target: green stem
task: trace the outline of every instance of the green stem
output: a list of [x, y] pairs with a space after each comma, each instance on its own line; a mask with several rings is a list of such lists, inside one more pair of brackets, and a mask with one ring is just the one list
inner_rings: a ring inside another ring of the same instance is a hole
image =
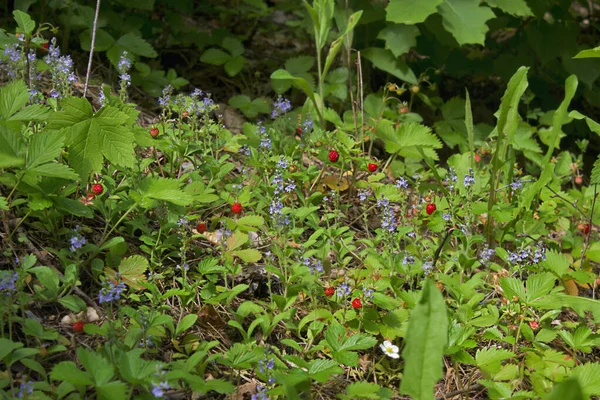
[[131, 212], [136, 208], [138, 204], [134, 203], [121, 217], [117, 222], [103, 237], [98, 246], [99, 247], [103, 244], [110, 235], [116, 228], [129, 214]]

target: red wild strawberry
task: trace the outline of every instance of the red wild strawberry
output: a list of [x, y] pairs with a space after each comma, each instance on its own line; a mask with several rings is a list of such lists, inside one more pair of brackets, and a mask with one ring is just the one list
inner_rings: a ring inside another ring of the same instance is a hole
[[100, 195], [103, 193], [104, 189], [102, 185], [100, 184], [93, 184], [92, 188], [91, 190], [94, 195]]
[[475, 160], [478, 164], [481, 160], [481, 156], [479, 154], [475, 154], [474, 157]]
[[355, 298], [351, 303], [353, 308], [356, 309], [361, 309], [362, 307], [362, 302], [359, 298]]
[[339, 157], [339, 153], [335, 150], [331, 150], [329, 153], [329, 160], [334, 163], [338, 161]]
[[236, 202], [231, 206], [231, 210], [234, 214], [238, 214], [242, 212], [242, 205], [240, 203]]
[[377, 170], [378, 166], [378, 165], [373, 163], [369, 163], [367, 167], [370, 172], [373, 173]]
[[48, 42], [46, 42], [42, 44], [42, 48], [45, 50], [48, 50], [49, 46]]
[[74, 323], [72, 327], [73, 331], [77, 333], [82, 333], [84, 330], [84, 325], [83, 321], [78, 321]]
[[436, 210], [436, 205], [433, 203], [428, 203], [426, 207], [426, 213], [429, 215], [433, 214]]
[[584, 228], [584, 232], [586, 235], [589, 234], [590, 230], [590, 224], [585, 224]]
[[149, 132], [152, 137], [154, 137], [158, 136], [159, 132], [158, 128], [151, 128]]
[[335, 291], [334, 287], [326, 287], [324, 291], [326, 296], [331, 297], [335, 292]]
[[575, 182], [577, 185], [581, 185], [583, 183], [583, 179], [581, 175], [577, 175], [575, 178]]
[[296, 130], [297, 135], [301, 135], [302, 133], [302, 128], [300, 127], [299, 126]]
[[207, 228], [206, 223], [201, 222], [199, 223], [198, 223], [196, 228], [199, 233], [202, 234], [205, 232], [206, 232]]

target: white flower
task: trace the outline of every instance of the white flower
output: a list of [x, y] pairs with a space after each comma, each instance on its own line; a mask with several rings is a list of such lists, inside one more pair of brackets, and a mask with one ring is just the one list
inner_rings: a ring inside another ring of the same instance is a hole
[[397, 359], [399, 358], [399, 348], [391, 343], [390, 341], [384, 341], [384, 343], [380, 345], [381, 350], [388, 356], [392, 358]]

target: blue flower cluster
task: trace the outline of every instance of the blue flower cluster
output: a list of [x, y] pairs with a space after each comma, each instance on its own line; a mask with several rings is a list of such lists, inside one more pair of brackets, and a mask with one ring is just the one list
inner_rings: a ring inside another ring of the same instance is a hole
[[110, 282], [104, 287], [99, 291], [99, 304], [105, 303], [109, 303], [113, 301], [118, 300], [125, 289], [125, 283], [121, 281], [117, 284], [114, 282]]
[[86, 244], [86, 239], [80, 233], [77, 229], [73, 229], [73, 235], [70, 239], [70, 251], [73, 252], [78, 249], [82, 247]]
[[10, 296], [12, 294], [16, 291], [16, 283], [18, 279], [19, 275], [17, 271], [5, 271], [0, 281], [0, 292], [4, 292]]
[[286, 113], [292, 109], [292, 106], [290, 101], [284, 98], [280, 95], [279, 95], [277, 99], [273, 104], [273, 109], [271, 114], [271, 118], [274, 119]]
[[395, 214], [390, 204], [388, 199], [385, 197], [381, 197], [383, 198], [377, 200], [377, 207], [381, 209], [381, 228], [391, 233], [395, 232], [396, 228], [396, 219]]
[[49, 70], [52, 76], [52, 89], [50, 92], [50, 96], [54, 98], [61, 98], [70, 95], [72, 89], [72, 85], [77, 81], [77, 77], [73, 71], [73, 61], [69, 55], [62, 56], [55, 37], [51, 41], [48, 50], [48, 54], [45, 58], [46, 63], [48, 64]]
[[303, 265], [309, 267], [311, 274], [320, 273], [324, 272], [323, 271], [322, 261], [315, 259], [311, 257], [304, 258]]
[[532, 251], [531, 247], [526, 247], [526, 248], [514, 252], [510, 252], [508, 258], [509, 262], [515, 265], [520, 265], [522, 266], [536, 264], [546, 259], [545, 253], [546, 249], [542, 247], [537, 247]]

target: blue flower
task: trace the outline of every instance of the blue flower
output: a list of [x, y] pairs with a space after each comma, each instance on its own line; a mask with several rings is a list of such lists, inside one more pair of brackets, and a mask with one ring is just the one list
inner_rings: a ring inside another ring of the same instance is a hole
[[473, 170], [471, 169], [470, 168], [468, 174], [465, 175], [464, 180], [463, 182], [465, 187], [468, 187], [474, 184], [475, 184], [475, 179], [473, 175]]
[[169, 389], [169, 387], [168, 382], [164, 381], [166, 382], [161, 382], [157, 384], [153, 382], [152, 385], [152, 394], [154, 397], [161, 398], [164, 396], [164, 391], [168, 389]]
[[399, 177], [396, 182], [395, 188], [408, 188], [408, 182], [405, 178], [401, 177]]
[[71, 246], [70, 247], [70, 251], [73, 252], [78, 249], [82, 247], [86, 244], [86, 240], [78, 231], [74, 230], [74, 235], [70, 238], [70, 242]]
[[99, 291], [99, 304], [108, 303], [120, 299], [121, 294], [125, 289], [125, 283], [121, 281], [117, 285], [113, 282], [109, 282], [106, 286]]
[[27, 382], [22, 382], [20, 385], [20, 389], [17, 395], [18, 398], [23, 398], [27, 395], [31, 395], [33, 393], [34, 389], [33, 385], [34, 381], [29, 381]]
[[271, 118], [274, 119], [286, 113], [292, 109], [292, 106], [290, 101], [284, 98], [280, 95], [279, 95], [277, 99], [273, 104], [273, 109], [271, 114]]
[[0, 280], [0, 292], [6, 292], [9, 296], [16, 291], [16, 283], [18, 279], [18, 272], [12, 271], [5, 271], [4, 274]]
[[521, 189], [522, 189], [522, 181], [518, 179], [516, 180], [510, 184], [511, 187], [513, 191], [515, 191]]

